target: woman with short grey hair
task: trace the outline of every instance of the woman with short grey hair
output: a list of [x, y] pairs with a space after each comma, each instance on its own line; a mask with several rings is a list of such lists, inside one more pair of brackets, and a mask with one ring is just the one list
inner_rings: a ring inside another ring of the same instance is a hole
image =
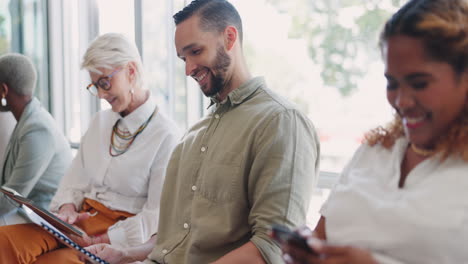
[[[108, 102], [112, 109], [97, 112], [81, 140], [79, 150], [70, 168], [64, 177], [50, 206], [50, 210], [56, 213], [63, 220], [84, 230], [86, 234], [83, 238], [71, 237], [81, 246], [104, 243], [124, 248], [141, 244], [149, 239], [156, 231], [158, 226], [160, 197], [168, 160], [179, 138], [178, 129], [174, 122], [160, 112], [155, 99], [143, 85], [143, 69], [140, 56], [135, 45], [120, 34], [110, 33], [98, 37], [88, 48], [83, 58], [82, 67], [90, 73], [91, 83], [85, 88], [92, 94]], [[47, 232], [35, 225], [28, 224], [4, 227], [0, 227], [0, 263], [17, 263], [24, 259], [29, 259], [36, 263], [81, 263], [75, 251], [67, 248], [61, 248], [60, 242]]]
[[[71, 163], [72, 156], [68, 142], [53, 118], [41, 105], [38, 99], [33, 96], [36, 84], [37, 76], [34, 66], [30, 59], [24, 55], [11, 53], [0, 57], [0, 112], [10, 111], [18, 122], [11, 135], [2, 163], [0, 175], [0, 185], [13, 189], [46, 209], [57, 189], [60, 180]], [[6, 197], [0, 196], [0, 225], [21, 223], [25, 221], [16, 213], [16, 207], [9, 202]]]

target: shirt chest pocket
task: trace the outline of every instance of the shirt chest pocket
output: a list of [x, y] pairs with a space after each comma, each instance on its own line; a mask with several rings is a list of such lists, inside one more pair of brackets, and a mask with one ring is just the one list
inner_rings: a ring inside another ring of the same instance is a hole
[[241, 196], [241, 183], [243, 176], [241, 173], [241, 158], [240, 154], [231, 152], [226, 152], [221, 154], [215, 155], [211, 158], [206, 160], [204, 165], [201, 170], [199, 175], [200, 195], [209, 200], [215, 203], [224, 203], [232, 201]]

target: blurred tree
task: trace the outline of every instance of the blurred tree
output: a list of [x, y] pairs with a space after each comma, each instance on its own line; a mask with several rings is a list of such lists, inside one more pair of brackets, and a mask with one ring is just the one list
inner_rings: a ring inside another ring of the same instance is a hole
[[356, 87], [357, 80], [363, 77], [366, 72], [366, 66], [369, 60], [375, 60], [379, 54], [377, 46], [378, 36], [383, 25], [394, 10], [407, 0], [297, 0], [293, 1], [273, 0], [266, 0], [282, 12], [286, 12], [293, 18], [289, 34], [291, 38], [303, 38], [307, 40], [309, 57], [316, 63], [322, 65], [321, 77], [326, 86], [337, 88], [343, 96], [351, 94]]

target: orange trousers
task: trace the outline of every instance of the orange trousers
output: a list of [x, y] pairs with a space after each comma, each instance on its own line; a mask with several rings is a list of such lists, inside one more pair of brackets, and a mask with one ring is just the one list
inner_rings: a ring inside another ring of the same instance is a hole
[[[15, 263], [22, 264], [62, 263], [66, 264], [71, 263], [84, 263], [79, 260], [76, 251], [63, 245], [53, 236], [36, 224], [18, 224], [20, 225], [0, 226], [0, 263], [11, 264]], [[109, 209], [97, 201], [89, 199], [85, 199], [83, 203], [81, 212], [88, 212], [95, 215], [75, 224], [90, 236], [106, 233], [107, 229], [118, 221], [133, 216], [133, 214], [121, 211], [114, 211]]]

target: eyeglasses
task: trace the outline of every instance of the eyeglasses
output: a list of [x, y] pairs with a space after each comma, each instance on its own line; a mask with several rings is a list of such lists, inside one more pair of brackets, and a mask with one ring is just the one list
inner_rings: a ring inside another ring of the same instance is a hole
[[110, 74], [111, 75], [101, 77], [95, 82], [88, 85], [86, 88], [92, 95], [97, 96], [98, 94], [98, 87], [106, 91], [110, 90], [112, 86], [111, 83], [111, 78], [122, 69], [118, 69], [114, 71]]

